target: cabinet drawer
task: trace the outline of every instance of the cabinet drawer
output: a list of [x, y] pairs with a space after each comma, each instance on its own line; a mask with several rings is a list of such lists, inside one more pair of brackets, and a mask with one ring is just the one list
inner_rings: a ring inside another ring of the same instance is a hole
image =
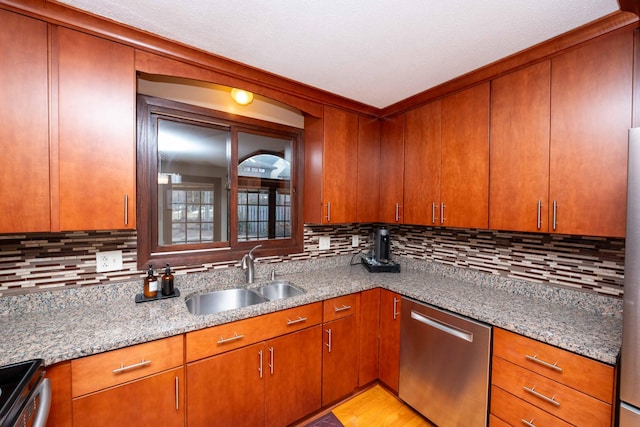
[[277, 336], [303, 329], [321, 323], [322, 319], [322, 303], [319, 302], [268, 314], [187, 333], [186, 338], [186, 361], [190, 362], [262, 341]]
[[323, 306], [323, 321], [326, 322], [352, 315], [356, 313], [359, 294], [351, 294], [334, 298], [324, 301]]
[[513, 395], [574, 425], [609, 426], [611, 419], [611, 405], [547, 378], [498, 357], [493, 357], [492, 383]]
[[72, 384], [72, 396], [76, 397], [166, 370], [183, 365], [183, 335], [177, 336], [132, 346], [78, 359], [71, 360]]
[[494, 327], [494, 355], [583, 392], [610, 404], [613, 402], [614, 372], [613, 367], [555, 347]]
[[495, 385], [491, 389], [491, 414], [498, 418], [500, 422], [494, 422], [492, 417], [490, 426], [527, 426], [526, 422], [537, 427], [547, 426], [570, 427], [570, 425], [537, 407], [508, 393]]

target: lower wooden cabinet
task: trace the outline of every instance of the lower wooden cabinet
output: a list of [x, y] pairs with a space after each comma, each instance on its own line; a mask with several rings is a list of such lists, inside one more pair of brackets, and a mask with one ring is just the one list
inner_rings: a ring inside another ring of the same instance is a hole
[[525, 424], [562, 426], [569, 425], [612, 426], [614, 394], [614, 368], [610, 366], [498, 328], [494, 328], [492, 375], [491, 414], [510, 425], [520, 425]]
[[316, 326], [277, 338], [210, 357], [187, 365], [188, 398], [187, 403], [187, 425], [191, 427], [219, 425], [248, 426], [285, 426], [320, 408], [320, 379], [321, 355], [319, 348], [321, 341], [321, 326]]
[[72, 404], [74, 427], [121, 426], [131, 425], [144, 426], [184, 426], [184, 368], [181, 367], [75, 399]]
[[339, 319], [324, 324], [324, 343], [322, 357], [322, 407], [335, 402], [353, 392], [358, 385], [358, 342], [357, 319], [355, 314]]
[[379, 336], [380, 298], [380, 288], [360, 292], [359, 317], [359, 323], [358, 327], [359, 339], [359, 370], [358, 385], [362, 387], [378, 379], [379, 365]]
[[378, 376], [380, 381], [384, 383], [387, 387], [398, 394], [399, 380], [400, 338], [400, 322], [401, 296], [396, 293], [382, 289], [380, 299], [380, 313], [379, 334], [380, 338], [379, 347], [379, 371]]

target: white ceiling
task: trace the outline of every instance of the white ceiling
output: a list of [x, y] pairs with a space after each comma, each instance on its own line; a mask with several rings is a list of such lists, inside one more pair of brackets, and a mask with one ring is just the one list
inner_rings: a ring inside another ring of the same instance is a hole
[[259, 68], [375, 107], [382, 108], [509, 55], [619, 10], [618, 0], [267, 0], [135, 0], [58, 0], [63, 3]]

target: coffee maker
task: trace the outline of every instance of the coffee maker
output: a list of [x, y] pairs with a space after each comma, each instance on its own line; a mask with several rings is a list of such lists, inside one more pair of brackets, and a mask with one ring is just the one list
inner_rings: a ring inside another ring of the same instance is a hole
[[362, 263], [369, 272], [400, 272], [400, 265], [391, 260], [391, 247], [389, 230], [385, 228], [378, 228], [371, 236], [371, 247], [369, 252], [366, 257], [361, 258]]

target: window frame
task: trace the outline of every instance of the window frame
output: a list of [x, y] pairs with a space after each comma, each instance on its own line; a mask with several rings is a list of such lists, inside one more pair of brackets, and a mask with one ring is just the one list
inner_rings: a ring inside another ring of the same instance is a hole
[[[178, 266], [234, 261], [239, 261], [246, 252], [258, 244], [263, 246], [255, 252], [257, 256], [272, 256], [303, 252], [303, 198], [302, 194], [304, 165], [304, 130], [288, 126], [146, 95], [137, 95], [137, 266], [144, 269], [148, 265], [162, 266], [167, 263]], [[220, 242], [164, 246], [159, 246], [157, 240], [158, 215], [157, 210], [157, 167], [157, 132], [155, 121], [159, 118], [192, 121], [228, 127], [231, 133], [230, 146], [234, 147], [227, 157], [229, 176], [228, 183], [223, 183], [223, 192], [228, 185], [229, 197], [229, 236], [228, 241]], [[246, 132], [291, 139], [293, 154], [291, 165], [291, 238], [243, 241], [238, 241], [238, 200], [238, 163], [237, 136], [238, 132]]]

